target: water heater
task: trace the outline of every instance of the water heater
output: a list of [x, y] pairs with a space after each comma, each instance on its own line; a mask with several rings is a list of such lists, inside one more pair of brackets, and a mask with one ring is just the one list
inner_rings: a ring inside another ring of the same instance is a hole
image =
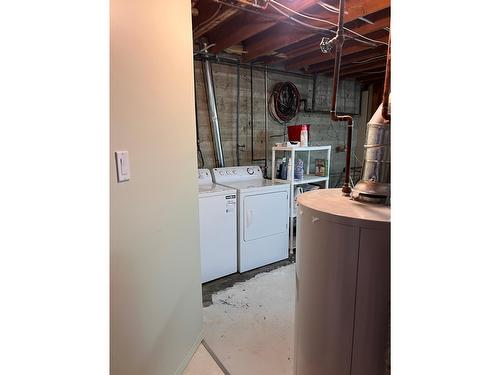
[[385, 375], [388, 362], [390, 275], [390, 210], [388, 206], [357, 201], [344, 197], [340, 189], [323, 189], [305, 193], [299, 196], [296, 266], [295, 354], [295, 375]]

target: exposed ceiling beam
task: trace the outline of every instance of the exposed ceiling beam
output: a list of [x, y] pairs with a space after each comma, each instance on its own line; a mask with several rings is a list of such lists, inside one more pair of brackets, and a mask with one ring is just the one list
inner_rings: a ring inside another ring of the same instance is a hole
[[[341, 69], [346, 65], [353, 63], [359, 63], [372, 58], [380, 57], [380, 59], [385, 58], [387, 51], [387, 46], [381, 46], [371, 49], [367, 49], [359, 52], [344, 56], [343, 55]], [[319, 73], [330, 70], [333, 70], [334, 60], [330, 60], [314, 65], [308, 67], [307, 72]]]
[[[303, 45], [296, 49], [289, 52], [285, 52], [285, 54], [289, 60], [294, 59], [300, 57], [309, 53], [320, 52], [319, 45], [321, 38], [319, 35], [317, 38], [313, 38], [309, 43]], [[385, 19], [379, 23], [372, 25], [367, 24], [368, 27], [366, 29], [364, 26], [357, 29], [352, 29], [364, 35], [377, 31], [384, 29], [385, 22], [389, 22], [389, 19]], [[362, 45], [359, 41], [357, 44]]]
[[[299, 26], [295, 27], [281, 23], [274, 26], [265, 32], [259, 34], [244, 43], [248, 54], [245, 55], [245, 61], [251, 61], [271, 51], [282, 48], [288, 44], [300, 42], [318, 33]], [[390, 6], [390, 1], [385, 0], [379, 1], [367, 1], [364, 7], [355, 6], [350, 11], [350, 2], [347, 2], [347, 7], [348, 13], [345, 17], [345, 23], [355, 20], [359, 17], [380, 11]], [[353, 29], [360, 34], [365, 34], [380, 30], [390, 25], [390, 17], [386, 17], [372, 24], [365, 24]], [[336, 23], [337, 19], [337, 15], [330, 12], [326, 14], [324, 12], [314, 15], [318, 18], [327, 20]], [[315, 26], [331, 28], [335, 29], [335, 27], [322, 22], [309, 20], [305, 20], [310, 24]]]
[[361, 83], [367, 85], [373, 83], [383, 83], [385, 75], [385, 73], [383, 74], [376, 74], [364, 75], [356, 77], [355, 78]]
[[376, 61], [372, 63], [363, 64], [359, 66], [355, 66], [351, 65], [344, 68], [340, 70], [340, 76], [343, 77], [347, 77], [355, 75], [357, 75], [362, 72], [375, 71], [385, 71], [386, 63], [385, 59], [380, 61]]
[[192, 23], [193, 29], [197, 28], [200, 23], [204, 22], [211, 17], [212, 17], [217, 10], [220, 5], [212, 1], [197, 1], [194, 5], [192, 2], [192, 8], [196, 9], [197, 15], [192, 15]]
[[[298, 56], [292, 59], [288, 60], [285, 64], [287, 69], [295, 69], [303, 67], [307, 67], [312, 65], [321, 63], [325, 61], [333, 60], [332, 54], [327, 53], [327, 54], [322, 53], [318, 50], [309, 54], [305, 55]], [[342, 52], [342, 57], [358, 52], [365, 50], [373, 49], [374, 47], [364, 44], [357, 42], [350, 41], [345, 43]], [[372, 39], [387, 43], [388, 39], [388, 33], [384, 31], [380, 31], [387, 35], [380, 36], [379, 32], [374, 33], [367, 35]]]
[[[374, 71], [378, 72], [385, 71], [385, 60], [379, 60], [364, 64], [350, 64], [346, 66], [342, 66], [340, 71], [340, 75], [344, 78], [355, 76], [365, 71], [370, 72]], [[315, 72], [317, 74], [325, 74], [332, 73], [334, 69], [329, 69]]]
[[235, 16], [238, 11], [239, 10], [232, 9], [228, 9], [212, 20], [198, 29], [194, 31], [193, 35], [194, 39], [197, 39], [211, 30], [232, 17]]
[[[232, 18], [209, 33], [208, 36], [210, 43], [216, 43], [210, 52], [218, 53], [231, 46], [249, 38], [276, 25], [277, 21], [264, 16], [260, 16], [246, 12]], [[318, 0], [304, 0], [288, 6], [296, 11], [302, 11], [316, 4]], [[276, 12], [269, 6], [266, 10], [262, 10], [262, 13], [274, 16], [276, 16]], [[279, 21], [287, 18], [281, 15], [275, 18]]]
[[[344, 47], [343, 52], [342, 65], [348, 61], [362, 60], [380, 55], [386, 53], [387, 46], [383, 45], [376, 47], [361, 45], [349, 45]], [[289, 60], [285, 54], [281, 53], [262, 57], [258, 60], [259, 64], [273, 65], [278, 64], [284, 65], [285, 69], [295, 70], [300, 69], [296, 67], [290, 69], [286, 64], [287, 61], [300, 61], [300, 58], [292, 60]], [[304, 66], [302, 70], [309, 73], [313, 73], [324, 72], [322, 71], [333, 69], [334, 61], [333, 57], [329, 54], [329, 59], [325, 61]], [[316, 54], [310, 54], [301, 58], [307, 59]], [[303, 64], [297, 64], [298, 66]]]
[[[356, 79], [360, 80], [365, 78], [369, 78], [375, 76], [377, 77], [380, 76], [384, 77], [385, 73], [385, 65], [379, 64], [372, 64], [371, 66], [367, 66], [363, 68], [356, 67], [352, 67], [348, 70], [346, 69], [343, 73], [341, 69], [340, 75], [342, 79]], [[323, 75], [331, 76], [334, 70], [330, 70], [320, 73], [316, 73]]]

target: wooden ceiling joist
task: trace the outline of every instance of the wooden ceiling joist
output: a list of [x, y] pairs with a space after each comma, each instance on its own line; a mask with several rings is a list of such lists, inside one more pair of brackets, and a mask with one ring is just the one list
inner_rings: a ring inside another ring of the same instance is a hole
[[[193, 34], [196, 40], [202, 37], [207, 38], [209, 44], [214, 44], [209, 51], [216, 54], [224, 51], [238, 56], [244, 62], [251, 62], [255, 64], [278, 65], [286, 70], [293, 71], [301, 70], [313, 74], [330, 74], [333, 70], [334, 59], [331, 53], [325, 54], [321, 53], [319, 46], [322, 37], [326, 36], [333, 37], [335, 32], [338, 14], [329, 11], [319, 5], [317, 0], [275, 0], [281, 4], [269, 2], [266, 9], [256, 7], [249, 1], [221, 0], [197, 0], [193, 2], [195, 9], [193, 13]], [[346, 0], [345, 27], [363, 36], [346, 31], [346, 40], [343, 47], [340, 75], [344, 78], [353, 77], [364, 82], [379, 80], [383, 74], [387, 45], [381, 44], [369, 44], [365, 37], [387, 44], [390, 24], [390, 0]], [[288, 11], [284, 6], [306, 15], [317, 19], [306, 18]], [[322, 0], [334, 7], [338, 6], [339, 0]], [[232, 50], [228, 47], [239, 45], [237, 50]], [[277, 7], [289, 17], [281, 13], [272, 7]], [[297, 19], [308, 25], [299, 24]], [[263, 0], [259, 4], [266, 4]]]
[[383, 85], [385, 75], [385, 71], [384, 73], [371, 74], [367, 74], [359, 75], [355, 77], [361, 84], [365, 84], [367, 85], [373, 83], [382, 83]]
[[385, 71], [386, 62], [385, 60], [382, 60], [360, 65], [351, 65], [344, 67], [340, 70], [340, 77], [349, 77], [357, 74], [362, 72], [373, 71]]
[[[296, 43], [306, 39], [318, 33], [297, 25], [296, 27], [281, 23], [274, 26], [265, 32], [259, 34], [245, 42], [247, 53], [245, 56], [245, 61], [251, 61], [265, 54], [270, 51], [276, 50], [291, 43]], [[348, 13], [345, 17], [345, 23], [355, 20], [361, 16], [366, 16], [369, 14], [380, 11], [389, 7], [389, 0], [381, 1], [368, 1], [367, 7], [355, 7], [349, 12], [349, 6], [350, 2], [347, 2], [348, 9]], [[372, 24], [365, 23], [353, 28], [354, 31], [364, 35], [390, 26], [390, 17], [386, 17]], [[324, 13], [315, 14], [316, 18], [324, 19], [336, 23], [337, 19], [337, 15], [330, 12]], [[328, 27], [328, 25], [322, 22], [307, 20], [311, 25], [321, 27]], [[329, 28], [336, 30], [334, 26], [330, 26]], [[349, 31], [345, 33], [349, 36]], [[348, 23], [345, 27], [349, 27]]]
[[[287, 52], [283, 53], [288, 57], [286, 58], [290, 60], [294, 59], [301, 58], [305, 55], [316, 52], [320, 52], [319, 44], [321, 40], [321, 36], [317, 36], [312, 39], [312, 41], [306, 44], [302, 45], [297, 49], [287, 53]], [[373, 30], [369, 32], [382, 30], [389, 21], [389, 19], [385, 19], [379, 23], [371, 25], [367, 24], [367, 28], [362, 30], [358, 29], [352, 29], [364, 35], [368, 34], [367, 30]], [[363, 46], [359, 41], [358, 45]], [[369, 47], [368, 44], [364, 46]]]
[[[276, 17], [276, 12], [269, 8], [262, 10], [262, 13], [271, 15], [279, 21], [263, 16], [261, 16], [250, 13], [243, 13], [234, 17], [208, 34], [209, 41], [216, 44], [210, 51], [214, 53], [218, 53], [231, 46], [249, 38], [274, 26], [281, 20], [287, 19], [283, 16]], [[290, 5], [290, 8], [296, 11], [302, 11], [316, 4], [318, 0], [303, 0], [294, 5]]]
[[[368, 60], [380, 57], [381, 60], [385, 58], [387, 50], [387, 46], [383, 45], [369, 50], [364, 50], [359, 52], [348, 55], [344, 55], [342, 59], [342, 68], [347, 65], [352, 63], [357, 64], [361, 63], [365, 60]], [[334, 60], [326, 61], [322, 63], [316, 64], [308, 67], [307, 72], [321, 73], [333, 70]]]
[[[289, 60], [285, 63], [286, 69], [296, 69], [306, 67], [326, 61], [333, 60], [332, 54], [328, 53], [322, 53], [319, 49], [314, 52], [310, 53], [306, 55], [302, 55]], [[345, 43], [342, 52], [342, 56], [346, 56], [361, 51], [370, 50], [377, 47], [375, 47], [357, 42], [350, 41]], [[374, 33], [367, 35], [372, 39], [387, 43], [389, 34], [385, 32], [386, 35], [382, 36], [376, 32], [379, 35], [373, 35]]]

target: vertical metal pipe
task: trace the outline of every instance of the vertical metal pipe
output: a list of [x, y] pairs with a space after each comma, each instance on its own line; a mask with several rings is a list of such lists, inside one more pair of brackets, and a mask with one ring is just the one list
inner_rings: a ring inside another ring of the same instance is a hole
[[216, 167], [225, 167], [220, 128], [219, 123], [217, 111], [215, 91], [213, 80], [213, 75], [211, 65], [208, 59], [204, 59], [202, 66], [203, 66], [203, 69], [205, 81], [205, 86], [207, 99], [207, 103], [212, 131], [212, 136], [214, 145], [214, 149], [216, 157]]
[[311, 111], [313, 112], [315, 111], [316, 95], [317, 78], [317, 74], [315, 73], [313, 77], [313, 87], [312, 98]]
[[196, 65], [193, 61], [193, 72], [195, 77], [194, 88], [194, 96], [195, 112], [196, 130], [197, 148], [198, 158], [201, 159], [201, 164], [199, 164], [199, 168], [203, 168], [204, 166], [204, 159], [203, 154], [201, 149], [199, 133], [199, 126], [198, 109], [197, 100], [198, 102], [197, 95], [196, 74]]
[[253, 65], [250, 65], [250, 112], [251, 132], [251, 155], [252, 163], [254, 160], [254, 110], [253, 106], [254, 102], [253, 91]]
[[[266, 158], [256, 159], [254, 153], [254, 100], [253, 79], [253, 64], [251, 64], [250, 67], [250, 114], [251, 120], [250, 118], [251, 126], [251, 161], [254, 162], [258, 161], [259, 162], [266, 161]], [[264, 166], [267, 167], [267, 161]], [[266, 133], [266, 137], [267, 139], [267, 135]]]
[[238, 61], [237, 68], [237, 88], [236, 109], [236, 154], [237, 164], [239, 167], [240, 163], [240, 154], [239, 133], [239, 111], [240, 89], [240, 65]]
[[388, 112], [388, 107], [390, 88], [390, 77], [391, 71], [390, 73], [391, 57], [391, 37], [389, 33], [388, 49], [387, 53], [386, 68], [384, 83], [383, 99], [382, 108], [382, 117], [386, 120], [390, 120], [390, 116]]
[[332, 121], [347, 121], [348, 134], [347, 134], [346, 157], [346, 170], [344, 183], [342, 189], [343, 195], [350, 195], [351, 191], [350, 185], [350, 168], [351, 150], [352, 132], [353, 120], [351, 116], [343, 115], [345, 116], [338, 116], [336, 110], [337, 94], [339, 83], [339, 76], [341, 61], [342, 48], [344, 41], [344, 31], [343, 27], [344, 23], [344, 16], [345, 0], [339, 0], [339, 10], [338, 25], [335, 47], [335, 57], [333, 77], [333, 87], [332, 102], [331, 117]]
[[267, 65], [265, 71], [264, 76], [264, 88], [265, 94], [264, 92], [265, 108], [264, 118], [265, 138], [265, 146], [264, 144], [265, 150], [265, 175], [267, 178], [268, 160], [268, 99], [267, 101], [268, 93], [268, 74]]

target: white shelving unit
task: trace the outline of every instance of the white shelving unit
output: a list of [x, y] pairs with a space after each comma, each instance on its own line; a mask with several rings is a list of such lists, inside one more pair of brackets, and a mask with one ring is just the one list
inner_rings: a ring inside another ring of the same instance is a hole
[[[312, 183], [323, 182], [324, 184], [324, 188], [328, 188], [329, 182], [329, 175], [331, 160], [331, 146], [312, 146], [308, 147], [292, 146], [276, 146], [272, 148], [272, 181], [288, 181], [291, 185], [290, 204], [289, 247], [290, 251], [293, 250], [293, 230], [294, 218], [296, 217], [295, 196], [295, 186]], [[312, 175], [310, 169], [311, 159], [311, 152], [323, 152], [326, 154], [324, 158], [327, 162], [327, 167], [326, 176], [316, 176], [314, 169]], [[291, 173], [287, 176], [287, 180], [279, 179], [276, 176], [276, 152], [281, 152], [288, 154], [287, 157], [291, 166]], [[300, 180], [295, 180], [295, 161], [297, 157], [297, 154], [307, 153], [307, 163], [304, 163], [304, 177]]]

